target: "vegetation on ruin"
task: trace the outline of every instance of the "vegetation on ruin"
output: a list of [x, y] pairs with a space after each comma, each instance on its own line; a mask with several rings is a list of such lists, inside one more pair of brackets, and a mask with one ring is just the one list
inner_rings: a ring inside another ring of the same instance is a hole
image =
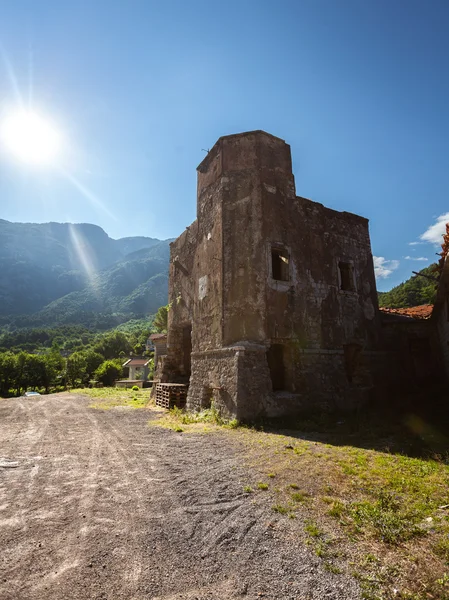
[[153, 326], [155, 331], [159, 333], [166, 333], [168, 325], [168, 317], [169, 305], [165, 305], [160, 307], [154, 317], [153, 322]]

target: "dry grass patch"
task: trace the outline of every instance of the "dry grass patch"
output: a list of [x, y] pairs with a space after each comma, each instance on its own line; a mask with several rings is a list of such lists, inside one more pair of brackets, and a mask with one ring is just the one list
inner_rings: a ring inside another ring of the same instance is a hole
[[164, 414], [158, 419], [149, 421], [149, 426], [156, 426], [174, 430], [178, 432], [193, 433], [206, 433], [221, 430], [222, 428], [229, 429], [236, 429], [239, 425], [237, 420], [229, 420], [223, 419], [213, 407], [199, 412], [189, 413], [176, 407], [168, 411], [164, 411]]
[[76, 393], [88, 396], [94, 400], [88, 407], [102, 410], [107, 410], [118, 407], [139, 408], [144, 408], [149, 404], [150, 389], [142, 389], [136, 390], [120, 388], [84, 388], [80, 389], [71, 390], [71, 393]]
[[352, 573], [360, 582], [364, 599], [369, 600], [380, 600], [391, 598], [422, 600], [433, 598], [449, 600], [449, 464], [442, 456], [424, 459], [349, 446], [338, 446], [275, 433], [248, 430], [240, 430], [240, 437], [250, 450], [248, 462], [256, 480], [269, 470], [276, 472], [276, 505], [272, 508], [280, 515], [298, 515], [305, 524], [306, 543], [323, 559], [328, 570], [336, 572], [342, 569]]
[[[449, 599], [449, 462], [446, 456], [415, 458], [391, 451], [367, 449], [353, 445], [342, 446], [323, 441], [315, 441], [293, 432], [265, 432], [260, 429], [240, 427], [237, 422], [224, 422], [213, 409], [195, 414], [189, 414], [176, 410], [168, 412], [160, 419], [149, 424], [198, 433], [218, 431], [226, 432], [243, 446], [242, 457], [253, 476], [243, 491], [269, 503], [279, 519], [292, 519], [291, 526], [318, 557], [322, 558], [324, 567], [331, 573], [346, 572], [359, 579], [364, 600], [386, 600], [392, 598], [407, 600]], [[271, 478], [276, 487], [268, 486], [264, 478]], [[373, 438], [372, 431], [368, 435], [367, 445]]]

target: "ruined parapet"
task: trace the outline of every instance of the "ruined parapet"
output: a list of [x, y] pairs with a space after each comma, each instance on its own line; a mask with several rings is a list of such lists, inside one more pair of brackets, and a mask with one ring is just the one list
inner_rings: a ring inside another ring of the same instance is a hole
[[330, 210], [320, 204], [296, 196], [289, 146], [282, 140], [259, 130], [220, 138], [198, 167], [197, 219], [171, 246], [168, 351], [164, 373], [170, 381], [189, 381], [188, 408], [204, 408], [214, 401], [224, 413], [246, 419], [268, 414], [278, 414], [316, 405], [326, 408], [360, 402], [372, 386], [366, 353], [376, 351], [379, 330], [376, 289], [367, 220], [359, 216]]

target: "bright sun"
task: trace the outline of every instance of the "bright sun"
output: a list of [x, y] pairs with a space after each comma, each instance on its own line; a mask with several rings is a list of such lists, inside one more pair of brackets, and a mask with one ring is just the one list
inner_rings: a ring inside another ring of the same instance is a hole
[[8, 150], [18, 158], [26, 162], [41, 165], [47, 165], [55, 163], [61, 146], [61, 139], [58, 131], [54, 128], [50, 122], [33, 112], [24, 110], [12, 113], [6, 117], [0, 126], [0, 132], [1, 140]]

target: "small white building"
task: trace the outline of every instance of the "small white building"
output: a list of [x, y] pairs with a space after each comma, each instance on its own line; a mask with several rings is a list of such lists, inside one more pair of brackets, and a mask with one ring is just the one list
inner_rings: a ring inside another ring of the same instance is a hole
[[132, 357], [121, 366], [129, 368], [129, 375], [127, 380], [116, 381], [116, 386], [121, 387], [129, 387], [135, 385], [142, 387], [144, 382], [147, 381], [149, 373], [149, 367], [150, 359], [141, 357]]

